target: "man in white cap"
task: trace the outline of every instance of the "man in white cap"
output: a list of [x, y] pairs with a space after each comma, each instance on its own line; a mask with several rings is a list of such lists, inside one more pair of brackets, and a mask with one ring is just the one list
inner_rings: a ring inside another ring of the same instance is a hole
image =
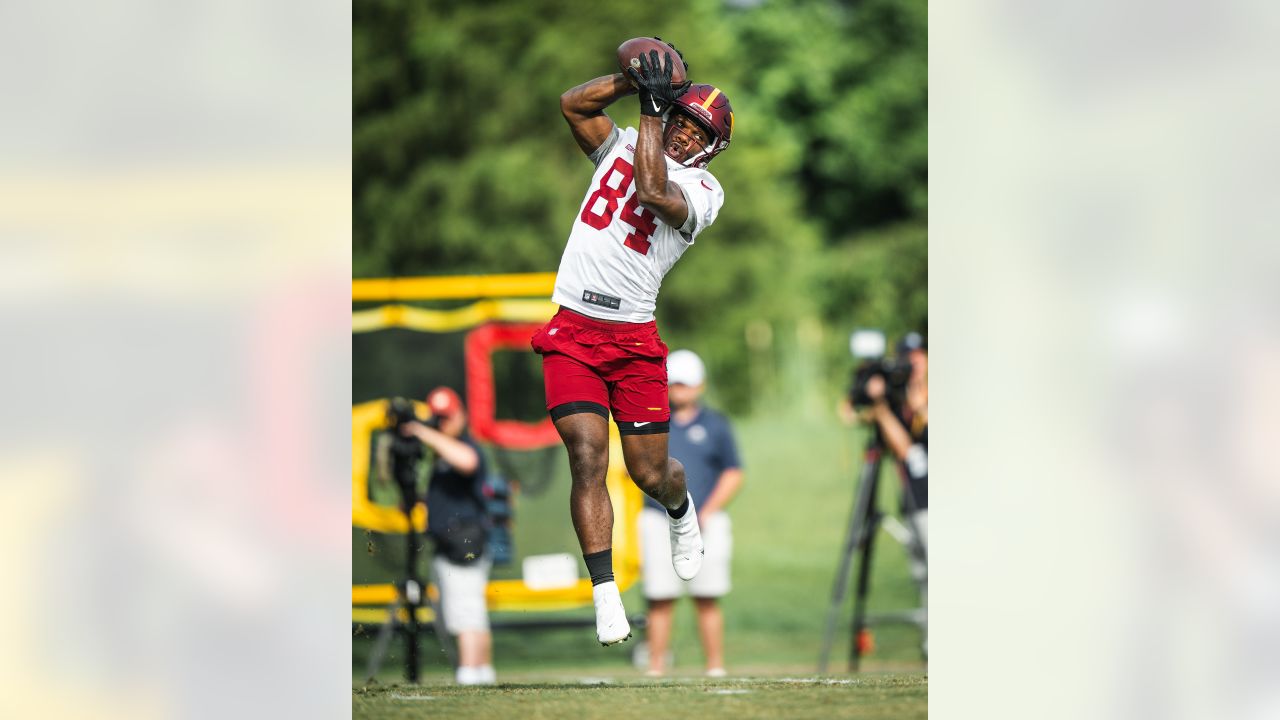
[[705, 368], [699, 357], [690, 350], [678, 350], [669, 355], [667, 365], [669, 399], [671, 404], [670, 455], [684, 465], [687, 487], [695, 506], [706, 549], [700, 573], [690, 581], [681, 580], [671, 566], [667, 512], [648, 497], [640, 521], [645, 595], [649, 603], [647, 634], [649, 649], [649, 676], [663, 675], [672, 630], [675, 599], [687, 592], [695, 601], [697, 621], [706, 659], [706, 674], [711, 677], [724, 677], [723, 617], [717, 600], [730, 590], [731, 524], [725, 509], [744, 481], [737, 449], [727, 418], [699, 403], [705, 388]]

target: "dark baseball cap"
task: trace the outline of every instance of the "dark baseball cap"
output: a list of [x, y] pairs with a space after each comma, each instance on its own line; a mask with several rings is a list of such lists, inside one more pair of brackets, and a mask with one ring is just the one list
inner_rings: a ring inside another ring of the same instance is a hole
[[916, 350], [927, 350], [927, 342], [920, 333], [912, 331], [904, 335], [899, 341], [897, 345], [898, 352], [902, 354]]

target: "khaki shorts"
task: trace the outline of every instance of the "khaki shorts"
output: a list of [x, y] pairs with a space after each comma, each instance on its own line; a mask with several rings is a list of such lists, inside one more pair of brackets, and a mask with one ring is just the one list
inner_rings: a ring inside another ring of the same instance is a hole
[[450, 634], [456, 635], [464, 631], [489, 631], [485, 593], [492, 560], [486, 557], [472, 564], [464, 566], [451, 563], [442, 557], [436, 557], [433, 562], [434, 577], [439, 589], [445, 627]]
[[645, 597], [650, 600], [674, 599], [686, 594], [700, 598], [717, 598], [726, 595], [731, 588], [730, 569], [732, 550], [732, 533], [730, 517], [725, 513], [719, 512], [707, 518], [701, 530], [705, 551], [702, 568], [692, 581], [684, 581], [677, 576], [672, 565], [669, 532], [669, 517], [665, 512], [646, 507], [640, 514], [639, 528], [642, 553], [643, 584]]

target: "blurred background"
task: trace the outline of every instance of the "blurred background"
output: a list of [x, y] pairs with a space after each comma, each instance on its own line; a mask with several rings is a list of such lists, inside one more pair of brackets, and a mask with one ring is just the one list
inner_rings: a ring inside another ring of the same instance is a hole
[[[556, 128], [555, 97], [564, 87], [608, 70], [619, 38], [652, 31], [677, 42], [700, 75], [730, 88], [744, 131], [713, 168], [731, 192], [724, 218], [672, 273], [663, 302], [722, 276], [688, 269], [737, 242], [802, 242], [772, 226], [775, 215], [818, 225], [817, 197], [853, 204], [861, 198], [825, 194], [823, 183], [896, 178], [908, 146], [866, 162], [901, 127], [923, 142], [921, 126], [865, 108], [916, 94], [916, 63], [896, 51], [924, 40], [898, 5], [665, 6], [650, 29], [623, 16], [650, 9], [529, 6], [521, 23], [492, 8], [402, 13], [383, 3], [122, 0], [9, 4], [0, 9], [0, 61], [7, 111], [0, 115], [1, 484], [14, 511], [7, 515], [0, 714], [6, 717], [346, 717], [351, 713], [352, 614], [353, 546], [348, 531], [352, 400], [351, 277], [491, 270], [365, 265], [369, 243], [390, 241], [440, 260], [447, 240], [425, 208], [456, 219], [439, 199], [403, 204], [402, 231], [377, 237], [367, 216], [368, 162], [399, 164], [399, 186], [486, 133], [488, 153], [518, 146], [539, 122]], [[929, 12], [930, 352], [944, 433], [933, 444], [935, 543], [931, 553], [930, 714], [939, 717], [1277, 717], [1277, 486], [1276, 178], [1280, 9], [1273, 3], [953, 0]], [[828, 419], [835, 398], [819, 390], [788, 419], [765, 425], [752, 384], [720, 387], [733, 354], [702, 347], [711, 367], [711, 400], [734, 414], [750, 475], [735, 509], [743, 526], [774, 516], [763, 504], [799, 488], [814, 515], [805, 531], [844, 525], [860, 441]], [[751, 626], [769, 627], [765, 663], [811, 658], [821, 616], [789, 612], [794, 633], [780, 637], [753, 568], [824, 596], [835, 568], [839, 530], [785, 567], [763, 540], [738, 554], [740, 590], [727, 599], [730, 662], [745, 667]], [[449, 247], [448, 264], [500, 250], [504, 269], [552, 270], [587, 172], [560, 128], [548, 150], [511, 168], [555, 186], [550, 228], [540, 265], [479, 233]], [[496, 78], [506, 37], [541, 37], [555, 25], [583, 29], [552, 49], [530, 43], [520, 94], [475, 96], [457, 80], [459, 63], [485, 65]], [[821, 284], [781, 293], [778, 276], [743, 297], [776, 326], [750, 336], [730, 304], [715, 309], [725, 322], [779, 354], [800, 341], [799, 312], [773, 313], [773, 303], [818, 303]], [[841, 391], [844, 330], [813, 309], [829, 352], [758, 370]], [[811, 255], [857, 234], [845, 278], [890, 250], [860, 221], [807, 236]], [[436, 145], [432, 164], [411, 143], [368, 143], [369, 133], [420, 140], [465, 100], [476, 121]], [[823, 273], [766, 245], [750, 256], [774, 273]], [[805, 123], [793, 130], [760, 108], [787, 92]], [[535, 87], [545, 111], [510, 119], [485, 111], [496, 103], [532, 102]], [[679, 323], [702, 321], [699, 307], [662, 321], [673, 345], [695, 343]], [[783, 442], [772, 465], [763, 438], [816, 448], [802, 470]], [[382, 14], [394, 42], [380, 49], [361, 34]], [[373, 97], [353, 92], [353, 72], [386, 78]], [[768, 203], [772, 211], [746, 234], [723, 231]], [[425, 378], [358, 391], [420, 395]], [[907, 588], [890, 555], [876, 589]], [[895, 337], [909, 315], [886, 311], [872, 319]], [[447, 68], [453, 94], [441, 99], [424, 79]], [[859, 121], [841, 127], [833, 101], [835, 86]], [[391, 98], [435, 97], [393, 113]], [[841, 33], [852, 41], [817, 52], [824, 37]], [[795, 592], [785, 599], [801, 608], [824, 604]], [[394, 47], [404, 60], [362, 61]], [[478, 185], [464, 173], [441, 191]], [[764, 181], [739, 186], [753, 164]], [[914, 663], [913, 638], [895, 645]], [[843, 146], [861, 166], [831, 154]]]
[[[865, 427], [842, 424], [835, 409], [848, 390], [853, 365], [848, 338], [855, 327], [878, 327], [894, 342], [909, 330], [927, 334], [927, 13], [925, 0], [798, 0], [609, 4], [565, 0], [491, 4], [390, 0], [353, 7], [353, 276], [358, 279], [510, 273], [554, 273], [592, 172], [559, 113], [558, 96], [581, 82], [616, 71], [617, 45], [637, 35], [659, 35], [683, 51], [693, 81], [716, 84], [732, 100], [736, 122], [732, 146], [709, 167], [725, 188], [726, 203], [716, 223], [665, 278], [656, 314], [666, 344], [694, 349], [707, 363], [708, 403], [735, 421], [747, 482], [730, 510], [735, 522], [735, 589], [725, 601], [729, 668], [814, 668], [828, 599], [856, 486]], [[420, 399], [441, 383], [463, 391], [465, 327], [448, 332], [381, 326], [353, 335], [352, 405], [400, 395]], [[559, 442], [535, 451], [489, 448], [523, 486], [516, 500], [516, 553], [578, 552], [567, 510], [569, 475]], [[496, 632], [498, 672], [527, 663], [626, 667], [626, 650], [601, 651], [588, 628], [536, 635]], [[530, 353], [495, 353], [498, 416], [533, 422], [545, 417], [539, 359]], [[353, 528], [353, 583], [389, 582], [402, 564], [402, 540]], [[918, 604], [902, 548], [883, 543], [871, 603], [884, 609]], [[906, 626], [878, 631], [872, 666], [922, 668], [919, 631]], [[690, 611], [677, 616], [676, 670], [696, 671], [701, 659]], [[362, 673], [376, 628], [356, 625], [353, 671]], [[636, 101], [628, 96], [607, 111], [621, 128], [638, 123]], [[423, 310], [457, 310], [471, 299], [405, 302]], [[835, 665], [843, 669], [849, 629], [845, 606]], [[383, 298], [354, 302], [357, 316], [377, 311]], [[896, 507], [896, 475], [880, 498], [886, 509]], [[638, 588], [625, 596], [630, 611], [644, 611]], [[428, 638], [436, 671], [449, 667]], [[494, 577], [520, 577], [518, 561]]]

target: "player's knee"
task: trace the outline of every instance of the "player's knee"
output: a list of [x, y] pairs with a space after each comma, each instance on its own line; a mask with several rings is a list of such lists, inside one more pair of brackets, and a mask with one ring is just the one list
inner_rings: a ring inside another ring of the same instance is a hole
[[683, 483], [685, 479], [685, 470], [683, 464], [674, 458], [668, 458], [668, 472], [671, 478], [680, 482]]
[[653, 464], [644, 464], [631, 470], [632, 477], [638, 486], [647, 493], [661, 488], [665, 483], [667, 476], [667, 469], [665, 465]]
[[575, 440], [566, 444], [570, 459], [571, 472], [574, 482], [597, 482], [606, 475], [608, 465], [607, 454], [607, 447], [602, 450], [597, 444], [587, 440]]

